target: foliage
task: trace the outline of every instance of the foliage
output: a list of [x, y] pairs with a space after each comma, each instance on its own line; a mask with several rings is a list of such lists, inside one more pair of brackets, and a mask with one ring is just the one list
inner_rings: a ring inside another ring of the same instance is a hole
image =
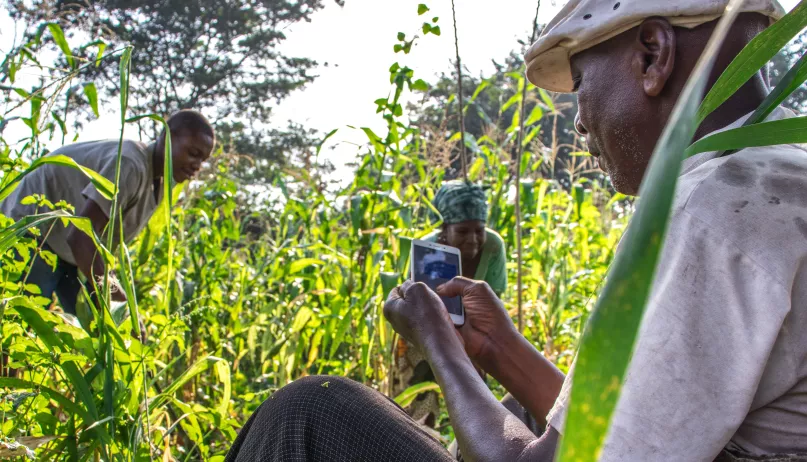
[[[466, 132], [477, 138], [490, 137], [499, 145], [506, 149], [515, 161], [517, 149], [522, 90], [525, 80], [522, 71], [524, 67], [523, 58], [513, 51], [502, 63], [494, 61], [495, 71], [491, 76], [470, 77], [467, 72], [463, 72], [463, 87], [473, 89], [464, 95], [465, 118], [464, 123]], [[577, 111], [576, 97], [570, 94], [552, 94], [529, 86], [527, 95], [524, 146], [533, 144], [532, 149], [549, 154], [541, 160], [544, 176], [555, 178], [569, 188], [581, 171], [576, 171], [580, 164], [573, 154], [583, 151], [581, 138], [577, 134], [574, 127], [574, 116]], [[413, 123], [427, 136], [439, 139], [458, 132], [460, 128], [457, 113], [457, 80], [455, 71], [451, 74], [442, 74], [437, 81], [420, 92], [422, 97], [409, 107]], [[458, 152], [456, 146], [449, 146], [445, 156], [451, 159], [445, 163], [451, 166], [449, 177], [459, 176]], [[603, 181], [608, 181], [606, 176], [586, 168], [585, 175]]]
[[[271, 189], [252, 196], [229, 168], [241, 159], [222, 150], [212, 159], [199, 182], [173, 191], [177, 206], [171, 211], [163, 204], [135, 244], [115, 250], [118, 272], [134, 308], [112, 304], [106, 295], [99, 306], [81, 304], [78, 319], [58, 312], [58, 303], [32, 294], [37, 288], [23, 283], [32, 254], [54, 261], [29, 235], [9, 234], [10, 249], [0, 255], [0, 309], [2, 316], [2, 389], [0, 431], [3, 437], [28, 443], [42, 459], [90, 460], [200, 459], [221, 460], [240, 425], [270, 392], [296, 378], [319, 373], [346, 375], [386, 392], [391, 382], [393, 334], [380, 315], [385, 293], [403, 277], [409, 238], [423, 236], [438, 224], [429, 221], [430, 201], [447, 171], [438, 153], [459, 139], [453, 132], [437, 138], [404, 121], [401, 96], [424, 85], [405, 64], [410, 49], [400, 48], [400, 62], [390, 67], [391, 95], [376, 101], [387, 128], [382, 134], [361, 127], [366, 138], [351, 185], [330, 192], [317, 175], [287, 171], [277, 177]], [[526, 297], [526, 334], [565, 369], [630, 210], [596, 180], [575, 177], [569, 190], [541, 168], [543, 157], [555, 155], [550, 148], [534, 142], [524, 155], [522, 193], [526, 234], [525, 277], [531, 290]], [[471, 175], [490, 186], [491, 225], [502, 234], [511, 250], [515, 248], [514, 187], [510, 147], [495, 137], [471, 134], [467, 140], [473, 154]], [[38, 138], [63, 129], [55, 111], [42, 110], [65, 95], [66, 85], [49, 92], [15, 94], [20, 104], [32, 107], [29, 142], [13, 145], [0, 140], [4, 185], [20, 174], [39, 153]], [[53, 219], [70, 214], [60, 211], [42, 226], [29, 228], [36, 235], [44, 235]], [[117, 81], [126, 87], [128, 57], [124, 54]], [[122, 102], [128, 134], [139, 117], [126, 117], [125, 92]], [[148, 334], [143, 341], [136, 336], [138, 316]], [[16, 63], [34, 63], [23, 53], [9, 58]], [[505, 297], [507, 307], [514, 310], [512, 288]], [[526, 126], [534, 132], [541, 123], [540, 117]], [[245, 214], [246, 205], [260, 207], [260, 212]], [[514, 282], [516, 268], [509, 264], [509, 277]], [[12, 224], [0, 216], [0, 230]], [[111, 246], [106, 261], [113, 263]]]

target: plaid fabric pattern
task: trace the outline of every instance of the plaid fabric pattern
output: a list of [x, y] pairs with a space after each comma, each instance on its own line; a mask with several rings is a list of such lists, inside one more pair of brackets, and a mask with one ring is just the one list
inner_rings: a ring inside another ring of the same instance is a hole
[[276, 392], [256, 410], [242, 429], [226, 457], [225, 462], [338, 461], [425, 461], [450, 461], [454, 460], [442, 445], [422, 430], [400, 407], [387, 397], [365, 386], [341, 377], [311, 376], [296, 381]]
[[484, 190], [481, 186], [460, 180], [445, 182], [436, 195], [434, 199], [433, 204], [440, 214], [444, 224], [454, 224], [472, 220], [476, 220], [486, 222], [488, 213], [487, 197]]

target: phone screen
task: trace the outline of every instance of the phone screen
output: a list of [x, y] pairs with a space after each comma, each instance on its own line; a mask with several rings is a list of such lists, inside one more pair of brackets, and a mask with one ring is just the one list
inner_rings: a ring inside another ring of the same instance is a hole
[[[458, 255], [438, 250], [415, 245], [413, 248], [414, 268], [414, 282], [422, 282], [434, 290], [441, 285], [449, 281], [459, 275], [459, 270], [460, 264]], [[441, 297], [449, 313], [459, 316], [463, 315], [462, 307], [460, 297], [453, 297], [451, 298]]]

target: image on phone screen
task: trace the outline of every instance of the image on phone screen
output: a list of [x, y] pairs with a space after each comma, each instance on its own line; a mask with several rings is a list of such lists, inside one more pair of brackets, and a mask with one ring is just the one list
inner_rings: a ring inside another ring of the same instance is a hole
[[[459, 255], [446, 252], [436, 249], [432, 249], [416, 245], [413, 247], [414, 277], [414, 282], [422, 282], [434, 290], [441, 285], [453, 279], [454, 277], [459, 276], [460, 260]], [[441, 297], [449, 313], [458, 316], [462, 316], [463, 312], [460, 297], [450, 297], [452, 298]]]

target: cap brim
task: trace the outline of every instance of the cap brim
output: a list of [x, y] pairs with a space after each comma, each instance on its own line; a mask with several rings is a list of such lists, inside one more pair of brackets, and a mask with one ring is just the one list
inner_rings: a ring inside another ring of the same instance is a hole
[[550, 91], [561, 93], [572, 93], [574, 89], [574, 85], [570, 65], [570, 53], [569, 49], [562, 47], [554, 47], [528, 60], [527, 69], [527, 78], [531, 83], [540, 88]]

